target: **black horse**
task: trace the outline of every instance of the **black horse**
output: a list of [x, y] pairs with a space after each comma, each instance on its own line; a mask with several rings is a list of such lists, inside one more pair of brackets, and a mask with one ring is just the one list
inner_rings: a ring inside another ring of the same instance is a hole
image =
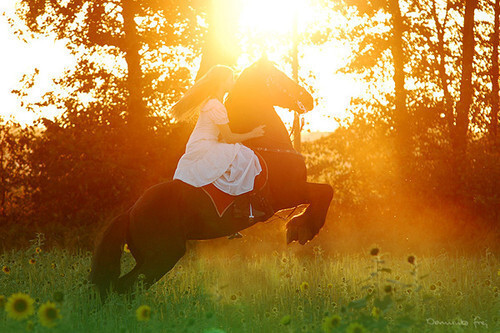
[[[144, 274], [144, 283], [147, 288], [169, 271], [185, 253], [187, 240], [211, 239], [231, 235], [261, 221], [257, 219], [250, 224], [247, 218], [234, 219], [231, 206], [220, 218], [215, 210], [211, 200], [202, 189], [193, 187], [178, 180], [174, 180], [156, 185], [148, 189], [130, 209], [113, 220], [104, 232], [93, 256], [90, 279], [104, 298], [111, 286], [119, 292], [125, 292], [131, 288], [140, 274]], [[287, 130], [274, 109], [273, 105], [304, 112], [313, 109], [313, 99], [311, 95], [268, 61], [263, 58], [242, 72], [226, 102], [231, 129], [235, 132], [247, 132], [258, 125], [265, 124], [265, 136], [245, 143], [261, 154], [268, 166], [268, 190], [274, 211], [297, 206], [301, 204], [309, 204], [308, 209], [301, 215], [294, 217], [287, 225], [287, 243], [294, 241], [304, 244], [315, 236], [323, 226], [333, 193], [330, 185], [308, 183], [306, 179], [306, 167], [303, 157], [293, 149]], [[136, 267], [120, 278], [120, 259], [125, 242], [136, 261]]]

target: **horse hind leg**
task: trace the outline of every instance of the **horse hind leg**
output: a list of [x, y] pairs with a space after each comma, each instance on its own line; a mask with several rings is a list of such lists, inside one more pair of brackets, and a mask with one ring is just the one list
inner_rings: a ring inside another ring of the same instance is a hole
[[185, 244], [179, 245], [167, 244], [163, 248], [152, 254], [141, 259], [131, 271], [119, 279], [117, 285], [117, 291], [121, 293], [126, 293], [131, 291], [141, 275], [143, 276], [143, 280], [142, 280], [144, 288], [147, 289], [152, 285], [162, 278], [165, 274], [169, 272], [186, 252]]

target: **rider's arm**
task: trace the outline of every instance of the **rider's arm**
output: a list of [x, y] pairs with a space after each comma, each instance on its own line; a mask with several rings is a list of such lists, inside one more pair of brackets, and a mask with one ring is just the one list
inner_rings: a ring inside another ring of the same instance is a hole
[[237, 143], [245, 141], [254, 138], [260, 137], [264, 135], [264, 125], [259, 126], [255, 128], [249, 132], [240, 134], [232, 132], [227, 122], [226, 124], [221, 124], [217, 125], [220, 131], [221, 137], [223, 142], [230, 143]]

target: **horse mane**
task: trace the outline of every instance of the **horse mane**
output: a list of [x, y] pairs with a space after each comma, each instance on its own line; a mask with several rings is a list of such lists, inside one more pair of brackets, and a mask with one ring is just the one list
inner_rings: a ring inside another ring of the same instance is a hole
[[245, 145], [252, 147], [259, 147], [289, 149], [293, 147], [287, 130], [269, 98], [268, 86], [266, 84], [267, 65], [273, 65], [269, 61], [261, 59], [244, 70], [237, 79], [234, 86], [225, 103], [228, 112], [229, 124], [232, 131], [236, 133], [245, 133], [260, 125], [265, 125], [265, 136], [260, 138], [252, 139], [245, 142]]

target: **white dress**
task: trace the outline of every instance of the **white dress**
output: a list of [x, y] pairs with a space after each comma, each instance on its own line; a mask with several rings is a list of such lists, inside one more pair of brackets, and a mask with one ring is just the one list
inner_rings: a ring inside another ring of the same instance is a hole
[[226, 109], [218, 99], [210, 99], [202, 106], [197, 123], [188, 141], [185, 154], [181, 158], [178, 163], [174, 178], [196, 187], [200, 187], [212, 183], [223, 192], [233, 195], [239, 195], [251, 191], [254, 185], [254, 179], [262, 170], [258, 158], [252, 150], [240, 143], [230, 144], [217, 141], [220, 132], [218, 126], [229, 122]]

